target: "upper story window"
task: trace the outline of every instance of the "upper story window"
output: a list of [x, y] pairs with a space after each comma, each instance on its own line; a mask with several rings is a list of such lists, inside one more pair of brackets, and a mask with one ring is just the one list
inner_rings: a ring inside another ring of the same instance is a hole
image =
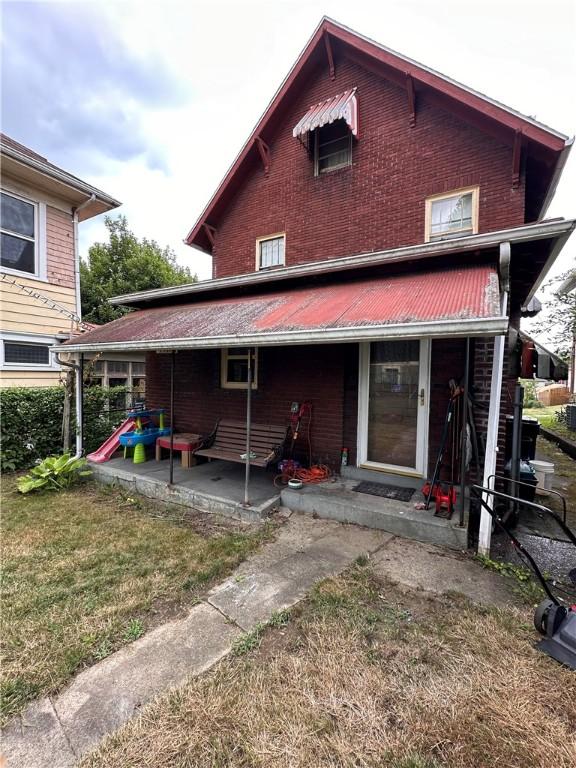
[[478, 213], [479, 187], [473, 187], [431, 197], [426, 200], [425, 225], [425, 241], [457, 237], [468, 234], [474, 234], [478, 232]]
[[258, 238], [256, 242], [256, 268], [258, 270], [281, 266], [285, 265], [285, 234], [279, 234], [270, 236]]
[[38, 205], [19, 197], [2, 192], [1, 197], [0, 223], [1, 239], [1, 252], [0, 263], [3, 268], [34, 275], [38, 273]]
[[317, 175], [351, 165], [352, 161], [352, 134], [347, 123], [343, 118], [314, 130], [314, 142], [315, 174]]

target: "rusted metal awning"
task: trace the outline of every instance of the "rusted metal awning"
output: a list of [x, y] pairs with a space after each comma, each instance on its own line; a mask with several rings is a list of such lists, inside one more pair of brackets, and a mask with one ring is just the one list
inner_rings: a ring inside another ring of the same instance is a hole
[[347, 342], [363, 341], [380, 338], [491, 335], [507, 332], [507, 318], [500, 313], [498, 276], [494, 267], [483, 265], [366, 279], [279, 290], [257, 294], [202, 300], [201, 296], [193, 303], [156, 307], [136, 311], [61, 345], [60, 350], [93, 351], [112, 349], [172, 349]]
[[346, 91], [322, 102], [312, 105], [293, 129], [293, 136], [297, 137], [315, 129], [343, 118], [349, 126], [353, 135], [358, 136], [358, 107], [356, 95], [356, 88]]

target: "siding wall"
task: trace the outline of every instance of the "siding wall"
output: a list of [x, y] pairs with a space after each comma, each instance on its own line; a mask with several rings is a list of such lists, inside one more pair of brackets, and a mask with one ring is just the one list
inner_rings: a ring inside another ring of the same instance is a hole
[[[512, 150], [418, 95], [416, 126], [409, 128], [406, 94], [402, 89], [347, 60], [338, 61], [335, 82], [330, 80], [325, 66], [301, 93], [282, 121], [282, 126], [269, 142], [271, 151], [270, 173], [267, 177], [257, 158], [230, 205], [217, 223], [212, 276], [221, 277], [254, 271], [256, 237], [286, 231], [286, 261], [288, 265], [424, 242], [425, 197], [471, 185], [480, 186], [479, 231], [484, 232], [524, 223], [524, 176], [517, 191], [511, 185]], [[353, 149], [353, 166], [315, 177], [307, 151], [290, 132], [310, 105], [357, 85], [358, 89], [360, 136]]]

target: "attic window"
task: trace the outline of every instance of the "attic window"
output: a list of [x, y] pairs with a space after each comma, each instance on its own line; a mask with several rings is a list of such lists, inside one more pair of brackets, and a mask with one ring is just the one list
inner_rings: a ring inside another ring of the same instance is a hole
[[352, 135], [347, 124], [344, 120], [338, 120], [333, 123], [314, 130], [314, 145], [315, 175], [317, 175], [351, 165], [352, 159]]
[[425, 220], [425, 241], [429, 241], [457, 237], [478, 232], [478, 212], [479, 190], [477, 186], [448, 193], [434, 196], [426, 200]]

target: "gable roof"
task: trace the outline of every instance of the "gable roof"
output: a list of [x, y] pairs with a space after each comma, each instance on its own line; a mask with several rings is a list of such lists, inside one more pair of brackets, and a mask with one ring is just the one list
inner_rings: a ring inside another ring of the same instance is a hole
[[524, 147], [533, 164], [535, 184], [534, 201], [527, 201], [528, 220], [535, 220], [543, 217], [552, 198], [573, 139], [525, 115], [362, 35], [327, 17], [323, 18], [271, 101], [217, 189], [186, 238], [185, 243], [211, 253], [211, 236], [205, 229], [216, 227], [219, 217], [238, 188], [251, 159], [259, 151], [258, 144], [268, 139], [281, 118], [281, 112], [288, 103], [295, 88], [321, 60], [332, 71], [338, 64], [338, 56], [346, 55], [365, 68], [410, 90], [423, 91], [432, 96], [441, 106], [506, 143]]

